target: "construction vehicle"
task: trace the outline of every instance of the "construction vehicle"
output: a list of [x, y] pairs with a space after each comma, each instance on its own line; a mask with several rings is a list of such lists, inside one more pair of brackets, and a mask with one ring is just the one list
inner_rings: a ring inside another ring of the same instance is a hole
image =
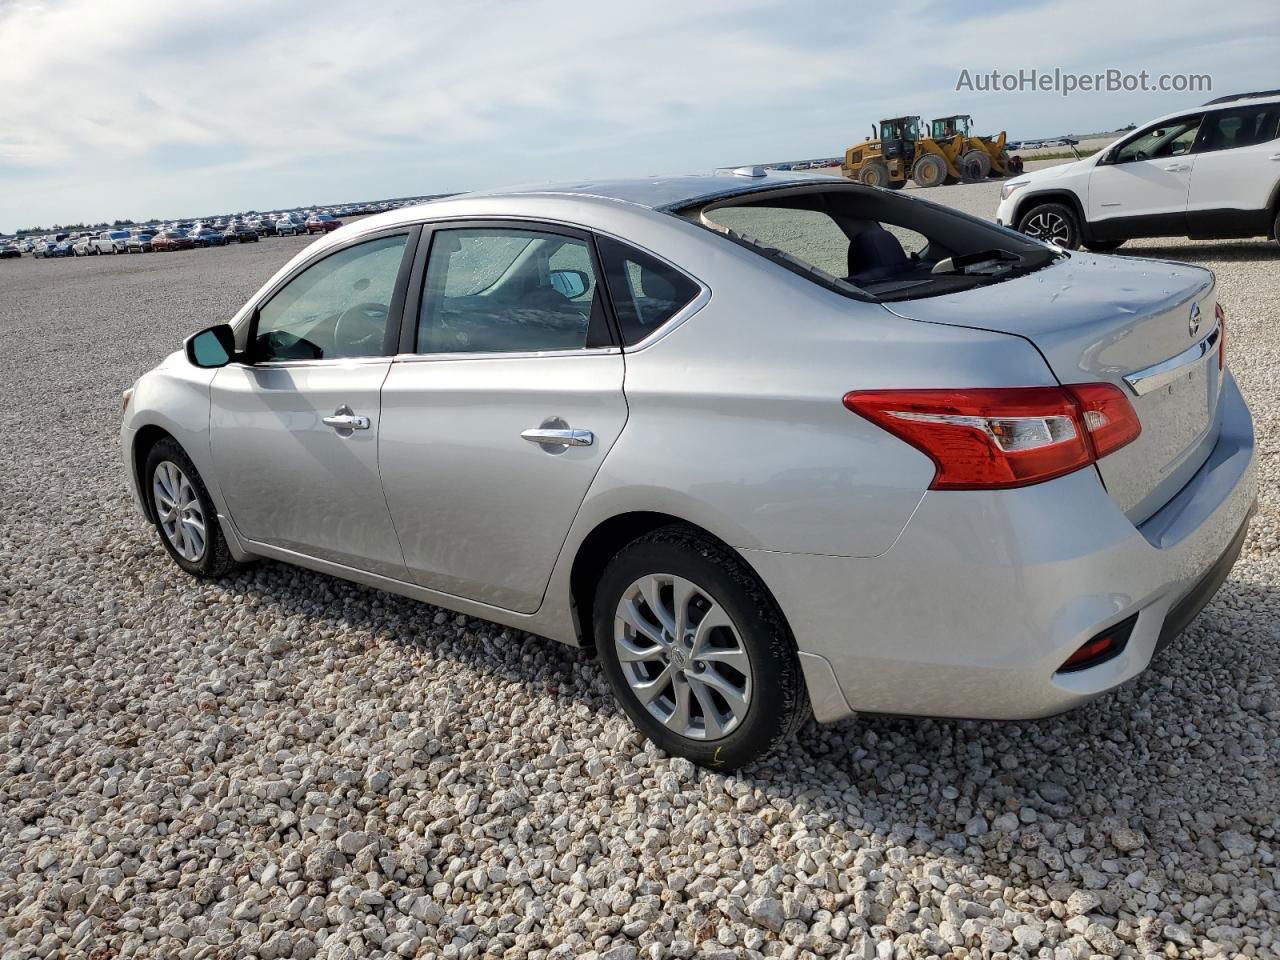
[[930, 133], [937, 142], [950, 142], [958, 156], [958, 166], [966, 177], [972, 179], [984, 179], [990, 176], [1001, 177], [1020, 174], [1023, 168], [1022, 159], [1018, 157], [1011, 157], [1005, 147], [1007, 134], [1002, 130], [996, 137], [983, 137], [972, 133], [972, 117], [968, 115], [953, 115], [932, 120]]
[[958, 144], [952, 141], [941, 143], [931, 136], [920, 137], [920, 116], [907, 116], [881, 120], [878, 130], [873, 124], [871, 137], [847, 150], [841, 169], [843, 175], [868, 185], [901, 189], [909, 178], [924, 188], [934, 186], [962, 177], [958, 163]]

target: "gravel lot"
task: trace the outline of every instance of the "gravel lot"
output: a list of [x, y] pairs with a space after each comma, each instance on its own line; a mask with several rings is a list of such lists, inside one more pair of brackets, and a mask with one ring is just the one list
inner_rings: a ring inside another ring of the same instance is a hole
[[[128, 501], [116, 450], [119, 392], [193, 330], [229, 315], [305, 238], [217, 250], [84, 260], [0, 261], [0, 397], [9, 453], [0, 473], [0, 953], [2, 957], [601, 957], [901, 957], [1280, 956], [1280, 838], [1279, 545], [1277, 541], [1277, 347], [1271, 324], [1280, 314], [1280, 246], [1258, 242], [1129, 244], [1124, 253], [1189, 259], [1215, 268], [1229, 320], [1229, 359], [1257, 417], [1263, 500], [1239, 565], [1212, 605], [1145, 676], [1091, 706], [1060, 718], [1015, 724], [863, 717], [832, 728], [806, 727], [789, 753], [735, 778], [701, 771], [648, 748], [614, 706], [596, 662], [574, 650], [305, 571], [266, 562], [213, 585], [182, 576]], [[994, 212], [997, 184], [937, 188], [928, 195], [987, 216]]]

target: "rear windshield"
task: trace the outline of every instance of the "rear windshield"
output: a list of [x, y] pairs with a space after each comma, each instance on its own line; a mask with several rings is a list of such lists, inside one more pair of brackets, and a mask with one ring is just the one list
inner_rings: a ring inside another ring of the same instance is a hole
[[873, 300], [907, 300], [953, 292], [1037, 270], [1063, 255], [1060, 251], [1004, 228], [936, 204], [857, 184], [814, 184], [728, 198], [679, 211], [681, 215], [750, 248], [782, 266], [843, 294]]

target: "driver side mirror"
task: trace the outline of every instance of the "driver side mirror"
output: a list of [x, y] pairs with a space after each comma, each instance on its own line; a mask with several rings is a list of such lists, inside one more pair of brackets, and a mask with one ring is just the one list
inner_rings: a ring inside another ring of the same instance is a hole
[[585, 294], [590, 284], [589, 277], [584, 271], [573, 269], [551, 271], [550, 276], [551, 287], [569, 299], [575, 299]]
[[233, 328], [227, 324], [221, 324], [206, 329], [188, 337], [184, 344], [184, 349], [188, 360], [193, 366], [204, 369], [220, 368], [228, 364], [235, 356], [235, 338]]

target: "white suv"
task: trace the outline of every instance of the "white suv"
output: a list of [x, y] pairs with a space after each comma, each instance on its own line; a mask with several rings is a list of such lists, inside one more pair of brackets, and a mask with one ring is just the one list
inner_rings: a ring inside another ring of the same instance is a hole
[[1003, 185], [996, 222], [1069, 249], [1112, 250], [1130, 238], [1180, 236], [1198, 239], [1269, 237], [1280, 239], [1280, 91], [1220, 98], [1196, 109], [1171, 114], [1138, 129], [1090, 158], [1021, 175]]

